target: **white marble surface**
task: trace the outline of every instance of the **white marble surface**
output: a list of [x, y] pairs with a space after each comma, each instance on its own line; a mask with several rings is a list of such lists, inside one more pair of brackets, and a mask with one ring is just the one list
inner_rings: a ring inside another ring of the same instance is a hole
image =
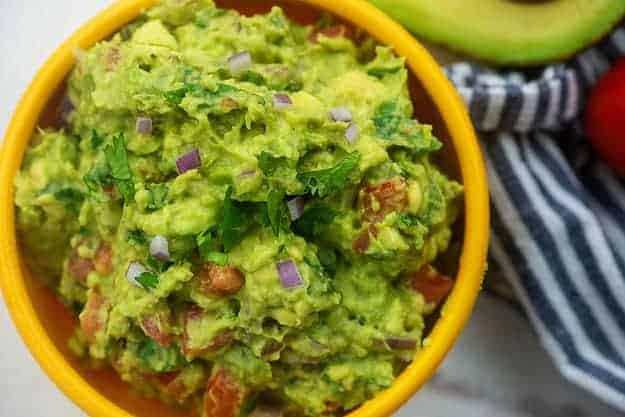
[[[561, 378], [542, 349], [522, 315], [508, 304], [486, 294], [480, 301], [470, 324], [434, 379], [397, 413], [397, 417], [491, 417], [614, 417], [622, 415], [606, 406]], [[19, 96], [44, 60], [56, 46], [85, 20], [107, 4], [109, 0], [0, 0], [0, 87], [0, 133], [4, 130]], [[77, 417], [85, 415], [58, 391], [31, 358], [14, 329], [4, 305], [0, 302], [0, 333], [3, 339], [0, 348], [0, 417]]]

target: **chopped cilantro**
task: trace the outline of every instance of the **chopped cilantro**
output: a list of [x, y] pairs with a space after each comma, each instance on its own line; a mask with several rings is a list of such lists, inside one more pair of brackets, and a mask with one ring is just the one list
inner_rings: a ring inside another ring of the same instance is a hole
[[189, 93], [201, 89], [197, 84], [191, 83], [187, 83], [182, 87], [164, 92], [163, 95], [168, 103], [176, 106], [180, 105], [185, 96]]
[[373, 121], [376, 128], [377, 135], [384, 139], [391, 139], [396, 134], [399, 129], [400, 124], [402, 120], [402, 116], [398, 113], [396, 103], [388, 101], [381, 104], [377, 108], [373, 118]]
[[168, 372], [178, 369], [185, 364], [185, 360], [182, 356], [179, 349], [175, 344], [165, 347], [160, 346], [157, 342], [150, 338], [145, 338], [139, 345], [137, 352], [138, 357], [146, 368], [154, 372]]
[[376, 134], [380, 137], [387, 140], [396, 140], [397, 145], [406, 147], [416, 152], [431, 152], [440, 149], [442, 145], [432, 134], [429, 126], [419, 124], [417, 121], [408, 118], [402, 115], [399, 111], [396, 104], [392, 102], [383, 102], [376, 110], [373, 120], [376, 130]]
[[129, 165], [127, 152], [125, 142], [124, 134], [120, 134], [113, 137], [113, 143], [106, 146], [104, 150], [107, 163], [111, 173], [111, 176], [118, 190], [123, 197], [125, 202], [128, 203], [134, 199], [134, 185], [132, 172]]
[[418, 216], [420, 222], [427, 226], [431, 226], [438, 223], [442, 222], [446, 213], [444, 197], [439, 185], [435, 180], [431, 179], [427, 187], [425, 195], [425, 203]]
[[271, 229], [276, 236], [279, 236], [281, 230], [288, 230], [290, 219], [288, 209], [284, 201], [285, 193], [280, 190], [272, 189], [270, 193], [266, 204], [267, 216]]
[[208, 252], [204, 258], [207, 261], [221, 266], [225, 266], [228, 262], [228, 255], [224, 253], [220, 252]]
[[135, 230], [128, 230], [126, 234], [126, 240], [131, 243], [135, 244], [144, 245], [148, 243], [147, 236], [146, 236], [144, 231], [137, 229]]
[[258, 165], [264, 175], [268, 176], [272, 176], [275, 172], [286, 159], [282, 157], [275, 157], [268, 152], [262, 151], [257, 157], [258, 161]]
[[226, 253], [233, 249], [245, 236], [253, 223], [254, 216], [250, 214], [244, 205], [235, 201], [231, 197], [233, 188], [229, 186], [226, 191], [224, 200], [223, 213], [223, 218], [221, 226], [221, 232], [224, 249]]
[[260, 86], [265, 84], [265, 80], [263, 76], [259, 73], [254, 71], [248, 70], [241, 77], [241, 81], [246, 81]]
[[159, 277], [155, 273], [147, 271], [149, 272], [144, 272], [140, 275], [134, 279], [145, 289], [153, 289], [157, 287], [159, 282]]
[[106, 138], [106, 136], [98, 133], [96, 129], [92, 129], [91, 142], [91, 148], [94, 150], [100, 147], [104, 142]]
[[67, 209], [76, 212], [78, 212], [83, 201], [84, 201], [85, 195], [83, 192], [73, 187], [64, 185], [57, 183], [50, 183], [41, 190], [41, 194], [52, 194], [56, 200], [64, 204]]
[[101, 190], [103, 186], [112, 186], [113, 182], [110, 175], [110, 169], [105, 165], [100, 166], [95, 166], [82, 178], [90, 192], [97, 193]]
[[150, 199], [147, 206], [148, 210], [153, 211], [157, 210], [163, 207], [167, 204], [168, 186], [164, 184], [153, 184], [148, 187], [148, 190], [150, 195]]
[[317, 203], [310, 206], [306, 209], [300, 218], [293, 223], [293, 230], [298, 234], [305, 237], [310, 238], [318, 236], [322, 233], [324, 226], [331, 223], [338, 214], [338, 212], [329, 206]]
[[149, 256], [147, 260], [146, 259], [146, 264], [150, 269], [159, 272], [157, 273], [162, 273], [166, 271], [172, 264], [172, 262], [168, 261], [163, 261], [153, 257], [154, 256]]
[[360, 159], [360, 153], [356, 151], [349, 154], [335, 166], [330, 168], [298, 174], [297, 178], [304, 186], [307, 193], [320, 198], [324, 197], [339, 191], [344, 188], [349, 179], [350, 175], [357, 169]]
[[197, 236], [196, 241], [201, 258], [206, 261], [215, 263], [222, 266], [227, 263], [227, 255], [222, 252], [222, 246], [219, 235], [219, 228], [216, 226], [212, 226]]
[[334, 249], [324, 246], [320, 246], [318, 250], [318, 255], [319, 261], [326, 271], [333, 275], [335, 274], [337, 266], [337, 255]]

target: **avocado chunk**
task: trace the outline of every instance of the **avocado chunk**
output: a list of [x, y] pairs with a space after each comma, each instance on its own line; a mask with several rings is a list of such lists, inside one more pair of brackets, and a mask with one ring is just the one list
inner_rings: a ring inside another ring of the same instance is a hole
[[463, 53], [477, 59], [500, 65], [514, 65], [527, 66], [541, 64], [569, 57], [578, 51], [598, 40], [612, 29], [625, 14], [625, 1], [619, 0], [475, 0], [370, 0], [376, 5], [396, 19], [416, 34], [432, 42], [444, 45], [455, 51]]

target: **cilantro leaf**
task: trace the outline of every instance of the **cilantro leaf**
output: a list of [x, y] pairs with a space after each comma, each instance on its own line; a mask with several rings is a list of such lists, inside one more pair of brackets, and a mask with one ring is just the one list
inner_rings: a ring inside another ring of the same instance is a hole
[[273, 175], [286, 159], [282, 157], [274, 157], [270, 152], [262, 151], [257, 157], [259, 167], [263, 173], [267, 176]]
[[197, 84], [187, 83], [182, 87], [177, 89], [170, 90], [163, 93], [164, 98], [169, 104], [177, 106], [180, 105], [185, 96], [189, 93], [201, 89]]
[[430, 126], [420, 124], [416, 121], [403, 116], [394, 102], [383, 102], [376, 110], [373, 120], [376, 130], [377, 135], [383, 139], [392, 140], [396, 140], [397, 145], [406, 147], [418, 153], [436, 151], [442, 147], [442, 143], [432, 135]]
[[113, 185], [113, 181], [110, 175], [110, 169], [105, 165], [103, 166], [97, 166], [92, 169], [82, 178], [90, 192], [95, 193], [101, 191], [102, 187], [111, 186]]
[[218, 265], [223, 266], [227, 265], [228, 261], [228, 255], [222, 252], [208, 252], [204, 258], [207, 261]]
[[150, 338], [145, 338], [139, 345], [137, 352], [137, 356], [145, 367], [154, 372], [168, 372], [178, 369], [186, 363], [186, 362], [180, 352], [180, 349], [174, 344], [164, 347], [160, 346], [157, 342]]
[[219, 228], [216, 226], [212, 226], [197, 236], [196, 241], [200, 255], [203, 260], [223, 266], [227, 264], [227, 254], [222, 252], [222, 246], [219, 235]]
[[335, 166], [330, 168], [298, 174], [297, 178], [304, 186], [307, 193], [320, 198], [324, 197], [339, 191], [344, 188], [349, 179], [349, 176], [357, 169], [361, 157], [359, 152], [356, 151], [349, 154]]
[[318, 250], [318, 257], [319, 261], [326, 271], [333, 275], [335, 274], [337, 266], [337, 255], [334, 249], [324, 246], [320, 246]]
[[148, 210], [154, 211], [159, 209], [163, 207], [167, 204], [168, 186], [164, 184], [154, 184], [148, 187], [148, 190], [150, 195], [150, 199], [147, 206]]
[[144, 231], [137, 229], [135, 230], [128, 230], [126, 234], [126, 240], [131, 243], [142, 245], [146, 245], [148, 243], [147, 236], [146, 236]]
[[152, 270], [159, 272], [157, 273], [162, 273], [166, 271], [173, 263], [169, 261], [163, 261], [156, 258], [150, 255], [147, 259], [146, 261], [146, 265]]
[[64, 204], [67, 209], [76, 212], [78, 212], [83, 201], [84, 201], [85, 195], [83, 192], [73, 187], [53, 182], [49, 184], [41, 190], [41, 194], [52, 194], [56, 200]]
[[419, 214], [418, 218], [420, 222], [429, 227], [433, 225], [441, 222], [444, 220], [446, 211], [445, 208], [445, 201], [443, 193], [438, 183], [434, 180], [430, 180], [425, 193], [425, 203]]
[[398, 113], [396, 103], [388, 101], [379, 105], [373, 117], [373, 120], [377, 135], [385, 139], [391, 139], [393, 135], [395, 135], [399, 129], [400, 124], [402, 120], [402, 116]]
[[323, 231], [323, 227], [328, 224], [332, 223], [335, 218], [338, 214], [338, 212], [329, 206], [317, 203], [309, 206], [304, 212], [300, 218], [293, 223], [293, 230], [298, 234], [304, 237], [310, 238], [319, 236]]
[[246, 81], [254, 84], [259, 86], [265, 84], [265, 80], [263, 76], [259, 73], [254, 71], [248, 70], [240, 77], [241, 81]]
[[91, 148], [94, 150], [104, 143], [106, 136], [104, 135], [99, 134], [96, 129], [92, 129], [91, 142]]
[[224, 249], [226, 253], [233, 249], [244, 238], [246, 233], [251, 227], [253, 223], [254, 217], [244, 204], [236, 202], [231, 197], [233, 188], [229, 186], [226, 191], [224, 200], [223, 213], [223, 218], [221, 226], [221, 233]]
[[158, 285], [159, 281], [159, 277], [155, 273], [147, 271], [136, 277], [135, 280], [145, 289], [155, 289]]
[[132, 172], [129, 165], [127, 152], [125, 142], [124, 134], [120, 134], [113, 137], [113, 143], [106, 146], [104, 150], [109, 169], [114, 182], [127, 204], [134, 199], [134, 185]]
[[290, 219], [288, 209], [284, 201], [285, 194], [282, 190], [272, 189], [269, 194], [268, 199], [266, 204], [267, 216], [271, 228], [275, 236], [279, 235], [281, 230], [288, 230]]

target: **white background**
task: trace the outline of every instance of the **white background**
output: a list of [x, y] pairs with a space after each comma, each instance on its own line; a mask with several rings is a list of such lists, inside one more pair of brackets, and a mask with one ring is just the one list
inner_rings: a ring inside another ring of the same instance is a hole
[[[615, 417], [622, 414], [610, 409], [561, 378], [551, 364], [522, 315], [507, 303], [486, 294], [480, 301], [473, 318], [458, 344], [435, 378], [398, 413], [398, 417]], [[108, 0], [0, 0], [0, 132], [4, 132], [12, 111], [20, 95], [38, 68], [57, 45], [83, 22], [107, 4]], [[46, 377], [30, 356], [16, 333], [3, 303], [0, 304], [0, 417], [74, 417], [85, 416]]]

